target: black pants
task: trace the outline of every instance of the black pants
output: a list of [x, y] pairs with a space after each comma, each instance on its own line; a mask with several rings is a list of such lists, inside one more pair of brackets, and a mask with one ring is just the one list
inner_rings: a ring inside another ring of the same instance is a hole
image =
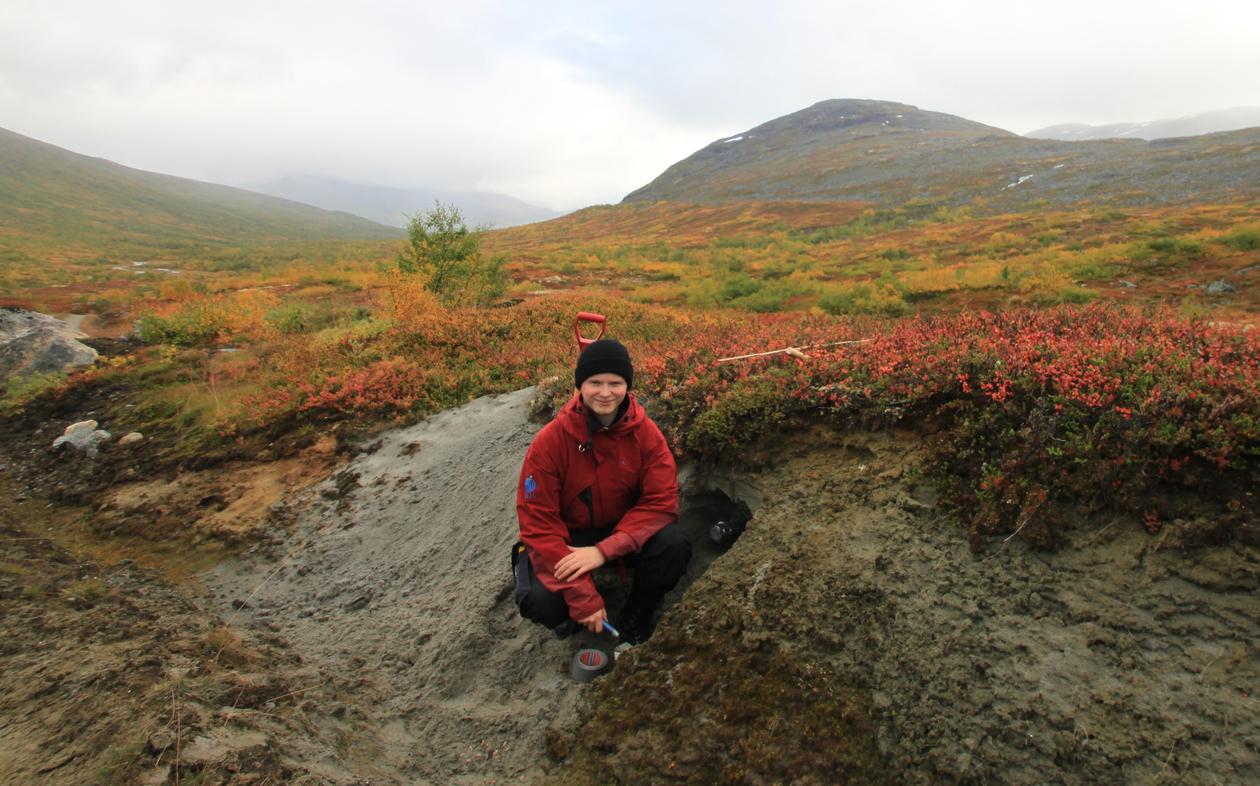
[[[630, 597], [643, 603], [655, 606], [665, 594], [672, 590], [685, 572], [692, 555], [692, 546], [677, 523], [671, 523], [647, 541], [639, 553], [625, 556], [623, 561], [635, 570]], [[513, 564], [516, 583], [516, 600], [522, 616], [550, 628], [555, 628], [570, 619], [568, 606], [561, 594], [548, 591], [537, 578], [527, 554], [521, 552]], [[613, 532], [611, 528], [594, 530], [571, 530], [572, 547], [593, 546]]]

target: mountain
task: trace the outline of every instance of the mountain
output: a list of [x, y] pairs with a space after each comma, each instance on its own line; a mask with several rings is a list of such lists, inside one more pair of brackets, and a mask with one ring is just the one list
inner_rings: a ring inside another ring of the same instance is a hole
[[1108, 140], [1072, 143], [1031, 139], [958, 117], [891, 102], [841, 99], [824, 102], [713, 142], [670, 167], [650, 183], [626, 196], [623, 202], [657, 201], [717, 202], [731, 200], [859, 200], [892, 206], [911, 202], [947, 206], [972, 205], [994, 212], [1032, 207], [1097, 202], [1140, 205], [1248, 197], [1260, 194], [1260, 128], [1174, 140]]
[[51, 251], [158, 255], [303, 240], [375, 240], [401, 237], [400, 231], [359, 217], [234, 188], [129, 168], [103, 159], [85, 156], [0, 128], [0, 252], [17, 253], [15, 249]]
[[1029, 132], [1023, 136], [1031, 138], [1075, 141], [1120, 138], [1129, 138], [1149, 140], [1207, 134], [1260, 126], [1260, 107], [1240, 107], [1201, 113], [1180, 118], [1131, 123], [1119, 123], [1095, 126], [1083, 124], [1059, 124]]
[[321, 207], [355, 214], [383, 224], [404, 227], [409, 216], [430, 208], [438, 201], [458, 207], [470, 225], [509, 227], [557, 217], [561, 213], [504, 195], [484, 192], [466, 192], [419, 188], [405, 189], [343, 181], [315, 176], [292, 176], [250, 186], [251, 190]]

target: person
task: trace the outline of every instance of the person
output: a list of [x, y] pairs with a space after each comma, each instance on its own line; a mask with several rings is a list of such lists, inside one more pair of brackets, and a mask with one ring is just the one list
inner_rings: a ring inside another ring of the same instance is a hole
[[[574, 368], [575, 395], [536, 436], [525, 456], [515, 499], [521, 540], [512, 551], [517, 600], [522, 616], [549, 628], [562, 638], [583, 627], [597, 633], [610, 621], [626, 643], [637, 644], [652, 636], [654, 616], [663, 599], [683, 575], [691, 556], [691, 545], [676, 522], [679, 505], [675, 461], [660, 430], [629, 391], [633, 384], [633, 368], [628, 349], [615, 339], [600, 339], [584, 347]], [[635, 568], [628, 598], [613, 621], [593, 578], [593, 571], [617, 559]]]

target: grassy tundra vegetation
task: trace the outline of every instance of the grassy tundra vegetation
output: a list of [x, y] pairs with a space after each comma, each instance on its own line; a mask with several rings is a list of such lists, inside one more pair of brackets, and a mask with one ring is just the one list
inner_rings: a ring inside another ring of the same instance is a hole
[[[1068, 505], [1116, 503], [1154, 531], [1172, 516], [1162, 493], [1185, 487], [1206, 491], [1223, 515], [1213, 530], [1182, 533], [1187, 542], [1228, 539], [1256, 503], [1240, 491], [1254, 486], [1260, 461], [1260, 340], [1250, 324], [1260, 307], [1253, 281], [1260, 272], [1260, 207], [1253, 202], [1135, 209], [1097, 208], [976, 217], [964, 208], [873, 208], [861, 203], [751, 202], [714, 205], [638, 204], [592, 208], [549, 222], [487, 234], [479, 253], [501, 261], [510, 283], [506, 299], [485, 307], [435, 295], [423, 270], [398, 262], [403, 241], [349, 241], [240, 248], [227, 257], [183, 250], [137, 263], [126, 254], [2, 263], [0, 289], [5, 303], [59, 313], [89, 313], [98, 333], [120, 335], [135, 325], [138, 343], [110, 348], [106, 361], [83, 373], [10, 383], [0, 406], [10, 415], [95, 388], [112, 392], [95, 416], [117, 432], [136, 429], [155, 436], [171, 462], [352, 422], [358, 427], [415, 419], [486, 393], [510, 390], [567, 372], [572, 360], [572, 317], [580, 309], [606, 312], [615, 334], [632, 344], [652, 411], [685, 457], [708, 460], [741, 456], [755, 441], [794, 420], [930, 423], [942, 485], [978, 545], [985, 536], [1013, 532], [1038, 543], [1051, 543]], [[720, 364], [726, 355], [857, 340], [789, 355]], [[46, 238], [16, 236], [15, 245], [34, 255]]]

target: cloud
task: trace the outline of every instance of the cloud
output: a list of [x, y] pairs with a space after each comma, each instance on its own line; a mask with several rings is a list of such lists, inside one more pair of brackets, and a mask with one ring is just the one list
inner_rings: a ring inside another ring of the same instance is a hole
[[565, 208], [616, 200], [705, 143], [827, 98], [850, 97], [898, 100], [1019, 131], [1055, 123], [1151, 119], [1260, 102], [1254, 75], [1260, 72], [1260, 50], [1249, 38], [1260, 25], [1260, 6], [1213, 0], [1187, 5], [1165, 1], [1105, 3], [1062, 0], [1054, 4], [901, 2], [686, 3], [474, 2], [441, 5], [406, 2], [226, 2], [196, 6], [147, 0], [114, 3], [11, 0], [0, 22], [0, 118], [12, 130], [137, 167], [226, 182], [254, 182], [286, 174], [310, 173], [392, 185], [502, 190], [525, 199]]

